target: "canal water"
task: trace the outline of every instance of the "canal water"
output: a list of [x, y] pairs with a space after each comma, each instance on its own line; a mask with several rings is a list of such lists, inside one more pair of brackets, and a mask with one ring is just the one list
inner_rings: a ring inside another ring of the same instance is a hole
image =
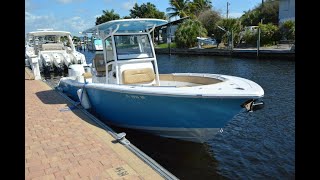
[[[263, 99], [265, 103], [265, 107], [261, 110], [252, 113], [242, 112], [233, 118], [223, 130], [223, 132], [213, 137], [208, 141], [203, 144], [158, 137], [127, 129], [113, 127], [116, 132], [127, 132], [126, 138], [135, 145], [180, 179], [291, 179], [295, 179], [295, 61], [271, 59], [256, 59], [234, 58], [217, 56], [165, 55], [157, 55], [159, 71], [161, 73], [182, 73], [186, 72], [195, 73], [209, 73], [230, 75], [237, 76], [249, 79], [261, 85], [265, 92], [265, 96]], [[85, 54], [88, 63], [91, 63], [94, 53], [86, 51], [81, 51]]]

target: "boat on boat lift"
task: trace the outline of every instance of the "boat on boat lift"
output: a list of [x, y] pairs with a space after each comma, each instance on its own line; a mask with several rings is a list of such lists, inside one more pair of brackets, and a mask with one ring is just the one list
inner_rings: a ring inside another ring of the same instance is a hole
[[94, 36], [91, 36], [90, 40], [88, 40], [87, 45], [87, 49], [90, 51], [101, 51], [103, 50], [102, 41], [102, 40]]

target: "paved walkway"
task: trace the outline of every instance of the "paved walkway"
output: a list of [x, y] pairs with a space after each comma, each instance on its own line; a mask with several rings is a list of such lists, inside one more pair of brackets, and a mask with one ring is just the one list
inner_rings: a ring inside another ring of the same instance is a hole
[[53, 179], [93, 179], [97, 180], [108, 179], [163, 179], [162, 177], [125, 147], [118, 143], [113, 143], [114, 138], [89, 119], [86, 115], [79, 110], [65, 111], [59, 111], [71, 105], [60, 94], [51, 89], [48, 85], [41, 81], [35, 80], [30, 80], [29, 74], [25, 71], [25, 155], [25, 179], [42, 179], [46, 180]]
[[31, 70], [32, 69], [30, 69], [27, 67], [25, 67], [25, 79], [28, 80], [34, 80], [35, 79], [34, 75]]

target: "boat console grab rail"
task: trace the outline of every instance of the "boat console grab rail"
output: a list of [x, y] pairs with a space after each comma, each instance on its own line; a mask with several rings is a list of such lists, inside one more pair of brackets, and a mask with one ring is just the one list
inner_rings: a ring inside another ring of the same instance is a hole
[[[116, 73], [115, 71], [116, 83], [120, 85], [120, 76], [121, 78], [120, 71], [120, 65], [125, 64], [137, 63], [142, 62], [153, 62], [154, 67], [156, 84], [160, 86], [159, 70], [158, 72], [157, 60], [156, 60], [154, 47], [151, 38], [151, 32], [155, 29], [156, 25], [155, 23], [152, 27], [153, 28], [148, 28], [147, 27], [146, 32], [121, 32], [117, 33], [118, 29], [120, 27], [118, 23], [117, 26], [113, 31], [111, 27], [110, 29], [110, 33], [106, 35], [104, 31], [100, 31], [98, 30], [99, 28], [97, 26], [98, 35], [102, 38], [103, 42], [103, 50], [104, 58], [106, 69], [107, 70], [110, 64], [106, 62], [107, 60], [107, 48], [106, 44], [107, 38], [111, 37], [112, 44], [112, 49], [114, 57], [114, 62], [111, 64], [114, 64]], [[119, 58], [117, 54], [117, 50], [115, 36], [120, 36], [123, 35], [128, 35], [132, 36], [139, 35], [147, 35], [148, 37], [149, 44], [151, 47], [152, 53], [152, 57], [148, 57], [142, 58], [133, 57], [133, 58], [129, 55], [122, 55], [125, 57], [130, 56], [131, 58], [128, 58], [131, 60], [119, 60]], [[106, 83], [108, 84], [109, 82], [109, 78], [108, 73], [105, 74], [106, 78]]]
[[124, 64], [133, 63], [146, 62], [150, 62], [154, 61], [155, 58], [146, 58], [144, 59], [136, 59], [124, 60], [118, 61], [118, 64]]

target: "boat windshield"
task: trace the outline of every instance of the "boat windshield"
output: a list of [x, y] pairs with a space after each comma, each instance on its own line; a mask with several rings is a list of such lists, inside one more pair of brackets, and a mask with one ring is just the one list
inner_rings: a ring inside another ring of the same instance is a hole
[[145, 58], [153, 58], [153, 55], [151, 45], [149, 40], [148, 35], [144, 34], [140, 35], [116, 35], [115, 38], [115, 43], [117, 54], [117, 59], [120, 60], [138, 59]]
[[50, 35], [42, 35], [40, 36], [34, 36], [34, 41], [33, 39], [29, 40], [29, 44], [34, 45], [39, 45], [51, 43], [62, 43], [67, 46], [70, 47], [71, 47], [71, 43], [68, 37], [66, 36]]

